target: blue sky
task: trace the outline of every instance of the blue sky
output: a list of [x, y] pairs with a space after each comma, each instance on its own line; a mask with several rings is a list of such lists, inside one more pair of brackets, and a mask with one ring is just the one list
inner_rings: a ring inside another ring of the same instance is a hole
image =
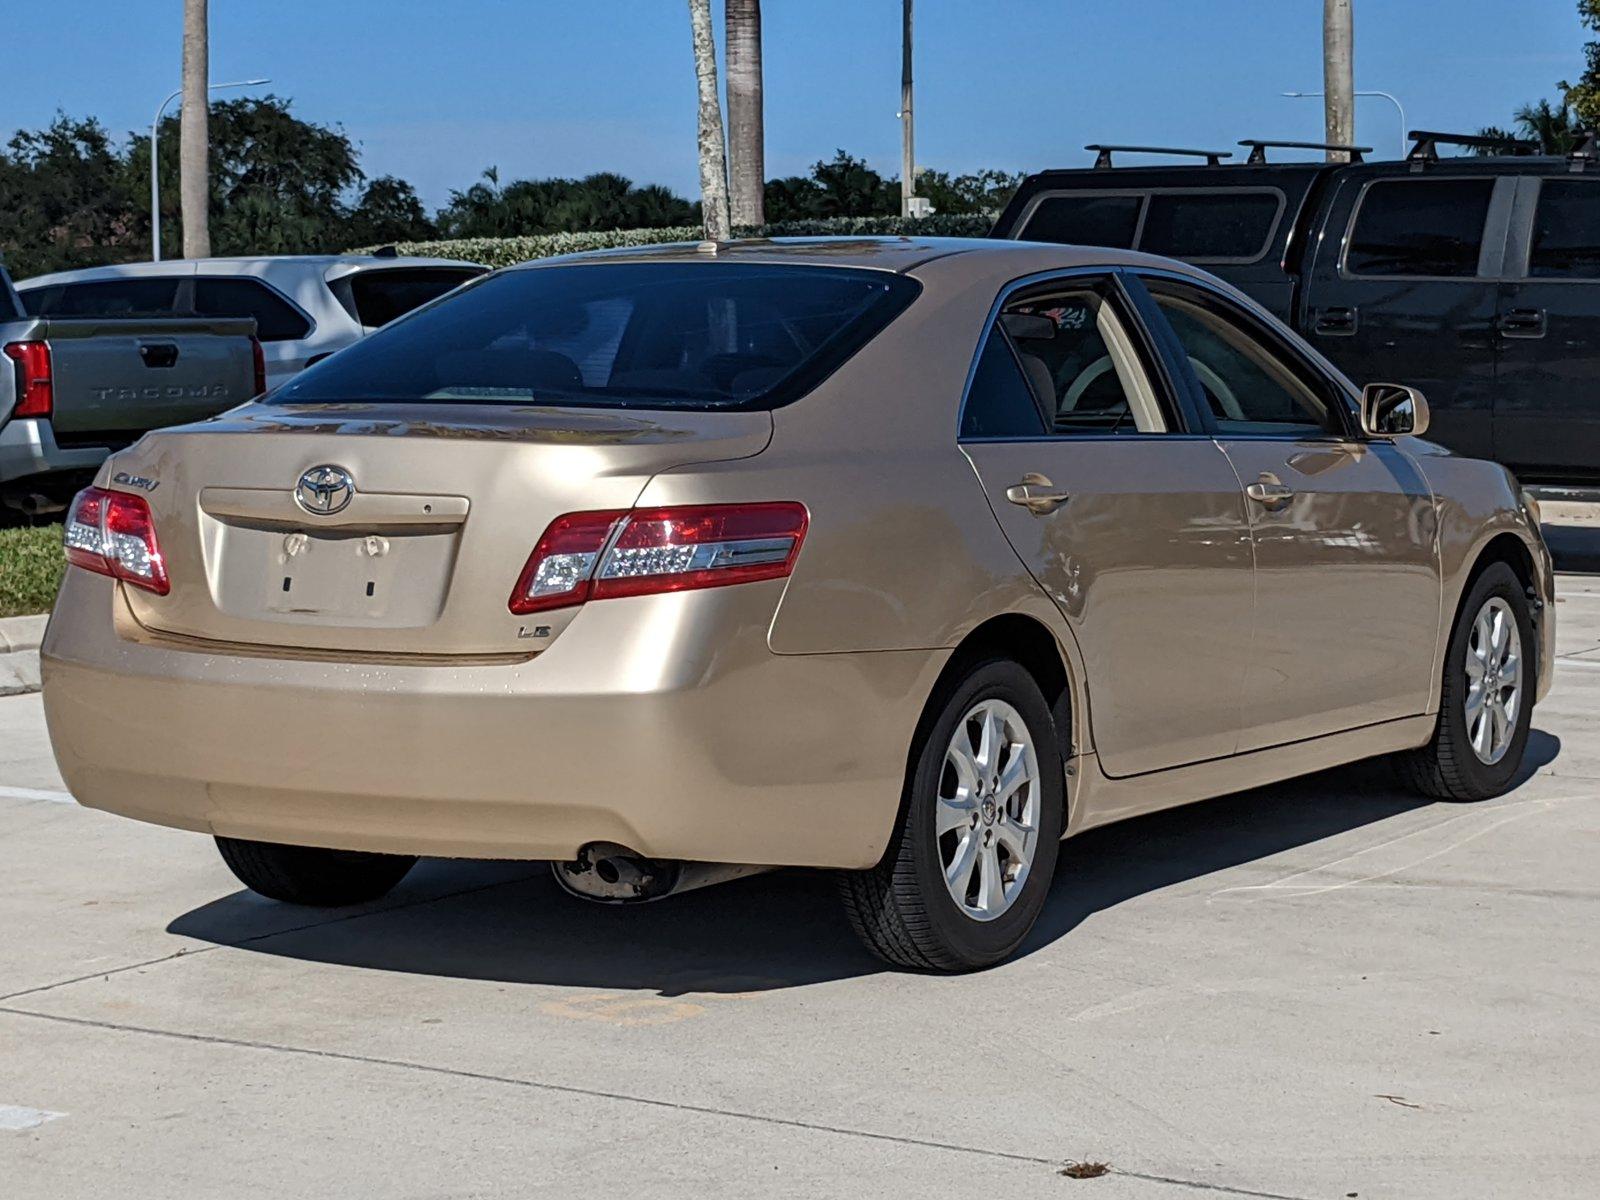
[[[212, 80], [268, 75], [301, 117], [340, 125], [360, 145], [364, 170], [409, 178], [432, 206], [494, 164], [503, 179], [609, 170], [695, 194], [695, 95], [687, 12], [683, 0], [212, 0]], [[1310, 139], [1321, 135], [1319, 101], [1280, 99], [1282, 90], [1320, 88], [1320, 0], [918, 0], [918, 164], [957, 171], [989, 166], [1018, 170], [1089, 162], [1080, 146], [1097, 140], [1225, 147], [1247, 135]], [[1413, 126], [1464, 129], [1507, 121], [1514, 106], [1554, 93], [1554, 84], [1581, 71], [1583, 34], [1569, 0], [1356, 0], [1356, 86], [1397, 92]], [[795, 173], [842, 146], [889, 173], [898, 171], [899, 0], [767, 0], [764, 6], [768, 174]], [[57, 110], [98, 117], [117, 134], [148, 125], [154, 108], [179, 79], [182, 0], [62, 0], [7, 6], [5, 67], [0, 70], [0, 130], [43, 125]], [[1359, 100], [1359, 138], [1392, 153], [1398, 144], [1398, 118], [1386, 101]]]

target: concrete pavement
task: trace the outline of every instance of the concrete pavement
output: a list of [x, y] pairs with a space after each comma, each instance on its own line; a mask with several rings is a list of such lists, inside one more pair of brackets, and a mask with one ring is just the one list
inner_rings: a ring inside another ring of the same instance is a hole
[[[950, 979], [888, 973], [854, 946], [825, 878], [795, 872], [759, 877], [630, 911], [587, 906], [561, 895], [540, 868], [514, 864], [426, 862], [383, 903], [334, 915], [270, 904], [241, 891], [204, 840], [63, 804], [35, 695], [0, 701], [0, 1195], [31, 1197], [624, 1195], [1019, 1196], [1590, 1197], [1600, 1174], [1600, 1032], [1592, 1019], [1600, 970], [1600, 578], [1564, 576], [1559, 586], [1560, 661], [1555, 692], [1535, 713], [1530, 776], [1508, 796], [1480, 805], [1429, 804], [1396, 788], [1383, 768], [1368, 764], [1092, 832], [1067, 844], [1047, 916], [1019, 959], [981, 975]], [[1106, 1160], [1113, 1173], [1086, 1181], [1056, 1174], [1066, 1159]]]

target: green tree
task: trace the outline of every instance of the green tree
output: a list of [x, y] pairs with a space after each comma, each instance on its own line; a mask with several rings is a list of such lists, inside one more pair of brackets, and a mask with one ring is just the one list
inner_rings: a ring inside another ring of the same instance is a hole
[[815, 162], [808, 176], [794, 176], [766, 181], [764, 201], [765, 215], [770, 222], [823, 217], [893, 215], [899, 213], [898, 179], [885, 179], [864, 161], [839, 148], [833, 159]]
[[[1581, 127], [1592, 129], [1600, 128], [1600, 41], [1592, 40], [1584, 45], [1585, 67], [1576, 83], [1561, 82], [1557, 85], [1563, 94], [1566, 106], [1570, 106]], [[1600, 33], [1600, 0], [1578, 0], [1577, 5], [1580, 20], [1584, 27], [1592, 32]]]
[[947, 214], [996, 213], [1005, 207], [1024, 177], [1022, 172], [1013, 173], [990, 169], [956, 176], [937, 170], [923, 170], [918, 177], [917, 193], [930, 199], [936, 213]]
[[93, 119], [77, 120], [60, 113], [44, 131], [17, 131], [0, 154], [0, 250], [16, 277], [104, 262], [108, 258], [131, 258], [149, 246], [148, 219], [140, 210], [137, 188], [132, 186], [125, 161], [102, 126]]
[[617, 173], [601, 172], [579, 179], [558, 178], [516, 181], [501, 187], [497, 170], [491, 167], [469, 189], [451, 192], [450, 202], [438, 215], [439, 228], [447, 237], [495, 237], [565, 231], [580, 231], [625, 228], [654, 228], [692, 223], [695, 214], [689, 203], [660, 185], [638, 187]]

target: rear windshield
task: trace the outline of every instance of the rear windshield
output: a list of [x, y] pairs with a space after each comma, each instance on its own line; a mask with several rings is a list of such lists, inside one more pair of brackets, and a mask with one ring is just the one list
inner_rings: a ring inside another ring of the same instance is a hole
[[878, 270], [759, 264], [631, 262], [531, 268], [492, 275], [321, 362], [272, 394], [270, 402], [286, 404], [372, 402], [534, 403], [591, 407], [767, 408], [791, 401], [816, 385], [901, 312], [921, 288], [913, 280]]
[[431, 268], [399, 268], [366, 270], [336, 281], [333, 291], [358, 323], [368, 328], [378, 328], [438, 297], [484, 272], [470, 268]]

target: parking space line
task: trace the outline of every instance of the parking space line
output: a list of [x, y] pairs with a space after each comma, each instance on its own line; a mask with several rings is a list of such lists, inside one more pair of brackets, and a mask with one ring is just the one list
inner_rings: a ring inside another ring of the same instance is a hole
[[20, 1132], [36, 1128], [50, 1121], [66, 1116], [65, 1113], [20, 1106], [0, 1105], [0, 1132]]
[[75, 803], [75, 799], [68, 791], [53, 789], [40, 789], [0, 786], [0, 799], [10, 799], [30, 801], [43, 801], [68, 804]]

